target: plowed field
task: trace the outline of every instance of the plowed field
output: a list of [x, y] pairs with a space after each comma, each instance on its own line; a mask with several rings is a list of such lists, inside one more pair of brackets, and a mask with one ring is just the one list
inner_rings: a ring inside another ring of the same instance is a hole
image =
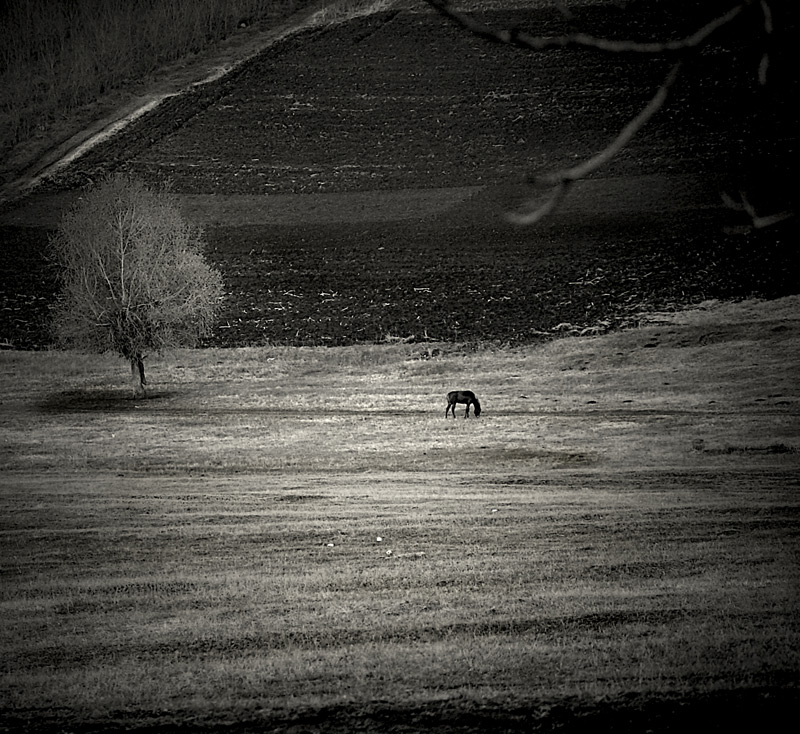
[[[793, 222], [762, 232], [743, 233], [735, 213], [723, 207], [720, 196], [756, 179], [772, 211], [785, 203], [776, 172], [789, 167], [795, 129], [783, 95], [768, 96], [755, 82], [754, 53], [733, 30], [689, 63], [668, 106], [599, 177], [578, 188], [559, 213], [538, 227], [519, 230], [501, 216], [519, 197], [524, 174], [570, 164], [596, 152], [644, 105], [664, 78], [670, 59], [563, 49], [533, 54], [473, 38], [432, 13], [395, 10], [336, 26], [305, 31], [281, 41], [225, 78], [171, 99], [65, 169], [39, 196], [4, 212], [0, 338], [19, 348], [41, 347], [49, 340], [43, 325], [55, 288], [42, 254], [62, 202], [83, 185], [111, 171], [126, 170], [152, 181], [169, 179], [193, 216], [207, 225], [210, 259], [222, 270], [229, 290], [225, 311], [209, 345], [348, 344], [396, 338], [530, 342], [550, 333], [598, 331], [633, 322], [641, 310], [679, 306], [710, 298], [774, 297], [797, 292], [799, 282], [791, 266], [796, 230]], [[701, 18], [660, 9], [624, 13], [592, 6], [578, 8], [578, 26], [596, 34], [643, 39], [682, 36]], [[569, 27], [556, 10], [531, 9], [484, 12], [481, 17], [496, 27], [519, 26], [547, 36]], [[779, 53], [771, 65], [781, 84]]]

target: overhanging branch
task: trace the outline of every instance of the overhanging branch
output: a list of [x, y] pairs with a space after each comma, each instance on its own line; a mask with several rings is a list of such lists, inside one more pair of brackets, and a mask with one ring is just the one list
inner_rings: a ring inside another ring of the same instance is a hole
[[[647, 105], [623, 127], [611, 143], [599, 152], [579, 165], [542, 176], [530, 176], [527, 181], [536, 186], [546, 185], [552, 187], [544, 200], [539, 196], [532, 196], [521, 210], [507, 216], [511, 221], [523, 225], [535, 223], [556, 209], [567, 194], [572, 184], [602, 167], [619, 153], [665, 103], [669, 91], [679, 73], [683, 56], [705, 44], [714, 33], [732, 22], [751, 6], [759, 6], [763, 19], [763, 31], [768, 37], [772, 31], [772, 16], [768, 0], [738, 0], [726, 11], [683, 38], [658, 42], [639, 42], [631, 40], [613, 40], [582, 33], [574, 33], [550, 37], [532, 35], [518, 29], [498, 30], [453, 7], [448, 0], [425, 0], [428, 4], [454, 23], [475, 35], [491, 42], [512, 45], [530, 51], [538, 51], [555, 48], [576, 47], [607, 53], [635, 53], [661, 55], [678, 54], [680, 59], [670, 69], [664, 81]], [[770, 56], [765, 52], [761, 58], [758, 70], [759, 82], [765, 85]], [[556, 0], [557, 9], [569, 18], [569, 11]], [[772, 219], [766, 225], [763, 218], [753, 219], [763, 226], [770, 226]]]
[[652, 98], [639, 114], [626, 124], [614, 140], [605, 148], [587, 160], [571, 168], [563, 169], [541, 176], [530, 176], [528, 182], [537, 185], [548, 185], [554, 187], [550, 195], [544, 203], [540, 203], [535, 199], [531, 199], [528, 203], [526, 212], [520, 212], [507, 215], [510, 221], [522, 225], [529, 225], [535, 223], [554, 210], [566, 195], [572, 184], [599, 169], [619, 153], [665, 103], [670, 88], [677, 78], [681, 67], [681, 61], [672, 66], [665, 79]]
[[680, 39], [660, 42], [639, 42], [628, 40], [613, 40], [582, 33], [576, 33], [550, 37], [532, 35], [518, 29], [498, 30], [476, 20], [467, 14], [454, 8], [448, 0], [426, 0], [426, 2], [443, 15], [475, 35], [494, 42], [512, 45], [535, 51], [574, 46], [615, 53], [632, 52], [647, 54], [660, 54], [690, 50], [702, 45], [715, 31], [731, 22], [742, 12], [757, 0], [742, 0], [728, 11], [714, 19], [690, 35]]

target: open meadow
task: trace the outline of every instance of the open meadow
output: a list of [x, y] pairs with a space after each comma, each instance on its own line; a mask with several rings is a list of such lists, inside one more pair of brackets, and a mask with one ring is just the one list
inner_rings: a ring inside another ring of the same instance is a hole
[[[129, 399], [121, 362], [59, 353], [0, 352], [3, 448], [0, 498], [2, 577], [2, 727], [16, 731], [182, 730], [303, 731], [699, 731], [730, 729], [741, 724], [779, 732], [782, 718], [797, 708], [799, 672], [800, 432], [796, 371], [800, 348], [797, 297], [770, 302], [710, 305], [699, 311], [652, 317], [650, 326], [592, 338], [563, 339], [534, 347], [478, 349], [449, 344], [404, 344], [326, 348], [256, 348], [187, 351], [152, 361], [150, 399]], [[484, 405], [481, 418], [444, 419], [445, 392], [455, 386], [474, 388]]]
[[[761, 36], [749, 15], [691, 55], [661, 112], [598, 174], [576, 183], [558, 211], [534, 229], [513, 227], [504, 216], [526, 195], [523, 178], [583, 161], [606, 147], [661, 86], [673, 58], [570, 48], [532, 54], [469, 36], [414, 0], [341, 3], [333, 10], [372, 9], [366, 17], [311, 21], [322, 2], [276, 1], [276, 18], [296, 6], [304, 11], [274, 28], [232, 9], [273, 6], [246, 0], [201, 4], [224, 12], [227, 40], [128, 82], [62, 121], [31, 110], [16, 126], [43, 125], [0, 169], [0, 240], [0, 732], [550, 732], [793, 731], [800, 702], [800, 291], [796, 265], [797, 217], [790, 217], [797, 131], [794, 16], [775, 3], [767, 95], [758, 83]], [[91, 182], [122, 172], [154, 185], [168, 180], [184, 214], [206, 229], [208, 259], [222, 274], [226, 290], [221, 317], [203, 348], [147, 357], [148, 399], [131, 400], [125, 364], [115, 358], [52, 351], [48, 320], [58, 283], [46, 246], [65, 210]], [[554, 36], [571, 30], [641, 40], [683, 38], [710, 12], [703, 3], [665, 3], [569, 2], [573, 20], [546, 0], [464, 0], [486, 24]], [[483, 403], [481, 418], [445, 418], [446, 392], [473, 389]], [[779, 213], [777, 226], [759, 227], [734, 200], [741, 187], [752, 189], [759, 214]]]

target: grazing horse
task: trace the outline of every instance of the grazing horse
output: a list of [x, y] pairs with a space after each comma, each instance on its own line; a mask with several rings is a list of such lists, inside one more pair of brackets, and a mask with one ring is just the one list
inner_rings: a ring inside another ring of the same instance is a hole
[[480, 416], [481, 410], [481, 406], [479, 400], [472, 391], [450, 391], [447, 396], [448, 404], [446, 408], [445, 417], [448, 418], [448, 413], [452, 410], [453, 419], [455, 416], [455, 410], [456, 404], [466, 404], [465, 419], [469, 416], [470, 405], [474, 405], [474, 413], [475, 417]]

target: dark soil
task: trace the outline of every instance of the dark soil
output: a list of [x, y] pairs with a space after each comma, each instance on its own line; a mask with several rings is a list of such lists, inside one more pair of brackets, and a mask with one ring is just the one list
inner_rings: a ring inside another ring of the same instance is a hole
[[690, 227], [667, 217], [630, 215], [625, 217], [574, 216], [551, 219], [535, 230], [521, 230], [501, 223], [465, 222], [442, 228], [440, 222], [281, 228], [267, 232], [246, 228], [220, 229], [210, 233], [213, 261], [222, 267], [233, 296], [212, 343], [229, 346], [273, 342], [296, 344], [342, 344], [377, 341], [392, 337], [457, 341], [532, 342], [546, 334], [636, 323], [637, 313], [653, 308], [668, 308], [709, 298], [734, 298], [752, 295], [776, 296], [796, 291], [797, 277], [786, 265], [787, 251], [771, 244], [754, 259], [751, 240], [728, 241], [709, 224], [703, 237], [696, 235], [697, 217]]
[[[223, 272], [228, 293], [221, 318], [207, 346], [235, 346], [272, 344], [341, 345], [398, 338], [526, 343], [562, 333], [593, 333], [636, 324], [642, 311], [677, 308], [712, 298], [778, 297], [799, 292], [793, 241], [787, 226], [785, 238], [776, 238], [778, 230], [733, 237], [724, 235], [715, 212], [694, 212], [692, 217], [633, 213], [609, 215], [555, 215], [534, 229], [518, 229], [499, 220], [452, 222], [443, 228], [441, 220], [305, 226], [216, 227], [208, 230], [209, 260]], [[45, 321], [56, 290], [55, 276], [42, 255], [50, 232], [40, 228], [5, 228], [6, 244], [0, 251], [3, 279], [0, 336], [18, 348], [41, 348], [49, 342]]]
[[[612, 212], [601, 200], [561, 212], [532, 229], [508, 225], [498, 213], [514, 199], [503, 188], [528, 173], [571, 164], [597, 151], [645, 104], [662, 80], [672, 60], [625, 54], [610, 56], [570, 48], [533, 54], [473, 38], [433, 14], [391, 11], [341, 26], [304, 32], [279, 43], [226, 78], [167, 102], [70, 166], [45, 191], [72, 191], [111, 171], [126, 170], [151, 181], [171, 179], [176, 194], [234, 196], [485, 186], [484, 192], [437, 216], [412, 216], [375, 222], [346, 221], [238, 226], [230, 218], [208, 228], [209, 258], [223, 272], [229, 294], [220, 324], [206, 344], [220, 346], [260, 344], [346, 344], [404, 338], [465, 341], [530, 342], [550, 333], [595, 331], [633, 323], [641, 310], [683, 306], [709, 298], [779, 297], [800, 291], [794, 260], [797, 236], [795, 219], [762, 231], [746, 230], [746, 220], [720, 204], [719, 189], [735, 194], [744, 185], [765, 214], [791, 206], [794, 190], [781, 178], [794, 168], [796, 113], [787, 109], [797, 87], [781, 57], [788, 20], [779, 18], [771, 67], [775, 84], [764, 90], [755, 81], [760, 49], [745, 40], [751, 17], [690, 60], [667, 108], [601, 173], [607, 180], [624, 183]], [[49, 228], [7, 225], [1, 227], [0, 341], [23, 349], [47, 345], [46, 317], [56, 283], [43, 258]], [[644, 39], [681, 36], [712, 12], [672, 13], [670, 3], [635, 4], [626, 14], [612, 7], [581, 8], [577, 26], [592, 33]], [[703, 195], [660, 210], [641, 206], [643, 176], [704, 181]], [[520, 10], [485, 13], [482, 18], [498, 27], [517, 25], [547, 36], [569, 28], [558, 11]]]

